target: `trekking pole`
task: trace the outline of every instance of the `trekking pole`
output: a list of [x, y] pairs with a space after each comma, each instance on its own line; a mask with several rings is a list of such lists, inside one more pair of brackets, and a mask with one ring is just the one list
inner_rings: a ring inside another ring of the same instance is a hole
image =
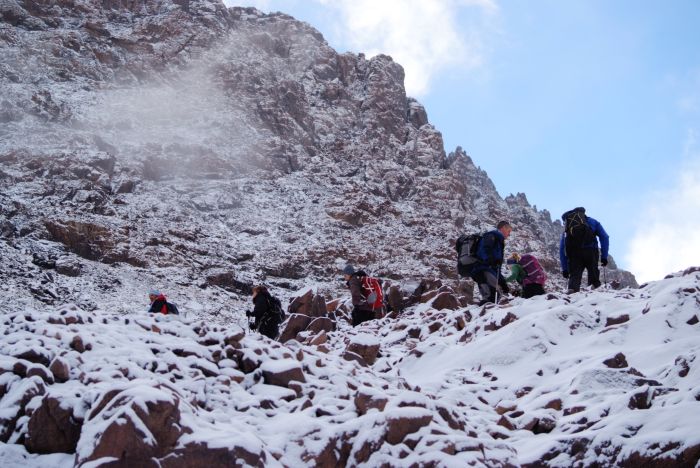
[[607, 279], [606, 274], [607, 270], [607, 266], [604, 266], [603, 269], [604, 283], [607, 289]]
[[497, 280], [495, 290], [495, 305], [498, 305], [498, 293], [500, 286], [500, 275], [502, 263], [497, 264], [497, 277], [496, 275]]

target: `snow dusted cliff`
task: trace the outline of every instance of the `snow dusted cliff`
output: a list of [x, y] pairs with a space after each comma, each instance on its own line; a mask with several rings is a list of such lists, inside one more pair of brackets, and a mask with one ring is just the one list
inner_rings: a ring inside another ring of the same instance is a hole
[[[16, 266], [0, 273], [7, 297], [26, 303], [78, 304], [84, 310], [104, 305], [126, 311], [122, 297], [141, 298], [149, 285], [161, 288], [194, 312], [210, 312], [247, 295], [256, 281], [292, 292], [312, 281], [326, 282], [329, 293], [338, 290], [337, 272], [348, 260], [379, 276], [410, 281], [435, 276], [456, 282], [453, 242], [461, 232], [490, 229], [500, 219], [510, 219], [515, 229], [508, 251], [535, 252], [552, 275], [551, 288], [560, 287], [556, 249], [561, 224], [530, 205], [523, 194], [502, 199], [486, 174], [460, 149], [446, 156], [440, 134], [429, 122], [424, 108], [404, 93], [402, 68], [388, 57], [335, 53], [312, 27], [281, 14], [264, 15], [253, 9], [228, 9], [216, 1], [69, 1], [1, 3], [0, 12], [0, 102], [0, 172], [3, 261]], [[612, 267], [608, 279], [634, 286], [634, 277]]]

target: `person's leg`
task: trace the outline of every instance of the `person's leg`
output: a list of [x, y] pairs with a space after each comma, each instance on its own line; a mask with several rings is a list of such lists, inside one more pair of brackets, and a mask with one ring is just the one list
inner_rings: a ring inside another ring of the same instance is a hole
[[374, 311], [363, 310], [359, 313], [361, 314], [361, 319], [360, 323], [366, 322], [374, 319]]
[[484, 277], [486, 281], [486, 286], [488, 289], [488, 295], [487, 299], [489, 302], [495, 303], [496, 298], [496, 294], [498, 286], [498, 280], [492, 272], [488, 271], [484, 271]]
[[486, 298], [488, 297], [488, 291], [483, 271], [478, 271], [480, 272], [470, 274], [471, 279], [476, 282], [478, 287], [481, 298], [479, 305], [481, 305], [486, 302]]
[[599, 253], [598, 249], [590, 249], [586, 251], [586, 263], [585, 267], [587, 271], [588, 277], [588, 284], [595, 288], [599, 287], [601, 285], [600, 278], [600, 272], [598, 267], [599, 257]]
[[569, 262], [569, 275], [568, 288], [577, 293], [580, 289], [583, 271], [584, 269], [584, 263], [581, 252], [577, 251], [572, 253], [568, 258]]
[[361, 323], [361, 318], [359, 309], [356, 306], [351, 313], [352, 323], [353, 328]]

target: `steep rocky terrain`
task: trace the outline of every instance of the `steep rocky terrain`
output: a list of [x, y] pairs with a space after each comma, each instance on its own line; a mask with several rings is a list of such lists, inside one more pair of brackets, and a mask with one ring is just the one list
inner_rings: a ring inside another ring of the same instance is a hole
[[353, 328], [334, 316], [312, 317], [313, 308], [300, 307], [288, 323], [305, 322], [306, 331], [271, 341], [236, 327], [159, 315], [123, 314], [106, 311], [85, 312], [73, 307], [4, 313], [1, 323], [4, 331], [0, 345], [0, 465], [25, 467], [118, 466], [202, 467], [235, 466], [402, 466], [557, 467], [622, 466], [695, 467], [700, 459], [700, 439], [695, 422], [700, 398], [699, 344], [700, 268], [695, 267], [643, 288], [548, 295], [493, 307], [446, 307], [433, 289], [397, 318], [384, 318]]
[[[610, 264], [607, 288], [564, 296], [557, 253], [562, 224], [518, 194], [502, 198], [489, 178], [460, 147], [447, 154], [422, 105], [405, 94], [402, 68], [389, 57], [336, 53], [312, 27], [283, 14], [266, 14], [207, 0], [0, 0], [0, 465], [5, 466], [264, 466], [668, 466], [695, 466], [700, 439], [690, 430], [700, 394], [697, 354], [700, 279], [695, 268], [637, 289], [633, 275]], [[482, 308], [472, 304], [471, 282], [457, 279], [453, 242], [460, 233], [488, 230], [500, 219], [509, 219], [515, 228], [506, 251], [534, 252], [550, 274], [549, 295]], [[340, 270], [348, 261], [384, 279], [392, 315], [352, 329]], [[252, 286], [263, 281], [290, 305], [278, 342], [246, 332], [244, 316]], [[146, 316], [146, 291], [154, 287], [164, 290], [187, 316]]]
[[[561, 224], [529, 204], [523, 194], [501, 198], [487, 175], [459, 148], [446, 156], [440, 133], [429, 123], [425, 109], [404, 93], [402, 68], [389, 57], [335, 53], [316, 30], [283, 14], [264, 15], [254, 9], [228, 8], [215, 1], [5, 1], [0, 4], [0, 103], [0, 162], [3, 300], [25, 303], [73, 303], [86, 310], [100, 306], [127, 311], [122, 297], [141, 298], [147, 286], [160, 287], [191, 311], [223, 313], [258, 280], [291, 291], [311, 281], [323, 282], [331, 293], [339, 288], [338, 268], [350, 261], [379, 276], [408, 282], [434, 276], [455, 281], [453, 243], [459, 232], [489, 229], [500, 218], [510, 219], [516, 228], [508, 250], [537, 252], [552, 275], [551, 289], [560, 287], [556, 249]], [[634, 285], [632, 275], [611, 268], [608, 279]]]

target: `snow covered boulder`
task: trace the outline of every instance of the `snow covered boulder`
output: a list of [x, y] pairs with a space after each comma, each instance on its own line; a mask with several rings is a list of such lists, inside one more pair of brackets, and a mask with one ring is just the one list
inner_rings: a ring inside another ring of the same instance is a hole
[[126, 466], [148, 466], [152, 458], [160, 458], [171, 452], [182, 434], [191, 430], [182, 427], [180, 420], [179, 397], [160, 387], [154, 387], [152, 382], [141, 381], [122, 389], [114, 389], [106, 393], [85, 423], [77, 446], [76, 465], [80, 465], [90, 462], [117, 461]]
[[292, 339], [296, 338], [297, 334], [305, 330], [311, 322], [313, 320], [310, 316], [302, 314], [292, 314], [289, 318], [284, 329], [280, 334], [279, 341], [283, 343]]
[[236, 467], [240, 466], [253, 467], [262, 467], [266, 466], [267, 457], [265, 452], [259, 447], [241, 442], [239, 437], [231, 437], [227, 447], [211, 447], [207, 442], [190, 443], [172, 453], [159, 461], [162, 468], [220, 467]]
[[455, 295], [449, 292], [445, 291], [440, 293], [432, 300], [431, 305], [434, 309], [439, 310], [447, 309], [451, 310], [455, 310], [460, 309], [461, 305], [459, 301]]
[[70, 367], [67, 361], [60, 357], [58, 357], [53, 360], [49, 366], [49, 369], [57, 382], [65, 382], [69, 380], [70, 376]]
[[367, 334], [360, 334], [352, 338], [352, 339], [346, 350], [346, 351], [360, 356], [367, 364], [372, 365], [376, 360], [380, 347], [380, 342], [375, 336]]
[[262, 372], [263, 377], [266, 384], [275, 385], [283, 387], [288, 387], [291, 381], [306, 382], [304, 375], [299, 362], [292, 359], [276, 360], [271, 359], [263, 363], [260, 368]]
[[315, 294], [314, 290], [311, 288], [307, 288], [299, 292], [298, 296], [293, 299], [288, 308], [288, 312], [291, 314], [301, 314], [311, 316], [313, 301]]
[[359, 389], [354, 399], [356, 410], [359, 415], [364, 415], [371, 409], [376, 409], [382, 412], [388, 403], [388, 399], [382, 392], [368, 387], [363, 388]]
[[404, 302], [403, 295], [400, 288], [395, 285], [389, 287], [387, 294], [387, 300], [391, 310], [398, 313], [402, 311], [404, 307]]
[[412, 407], [394, 409], [387, 417], [387, 426], [386, 441], [390, 444], [395, 445], [401, 443], [407, 435], [414, 433], [418, 431], [432, 422], [433, 417], [430, 411], [425, 409]]
[[61, 452], [66, 453], [74, 453], [80, 436], [82, 419], [75, 416], [73, 408], [61, 403], [62, 396], [56, 395], [47, 395], [42, 400], [40, 405], [32, 414], [29, 420], [27, 432], [24, 445], [29, 453], [40, 453], [44, 454]]
[[330, 319], [326, 317], [320, 317], [312, 320], [306, 330], [311, 332], [315, 335], [323, 331], [328, 332], [336, 331], [335, 330], [336, 327], [334, 322]]
[[[9, 385], [6, 393], [0, 401], [0, 442], [6, 442], [10, 439], [17, 428], [19, 419], [24, 416], [29, 402], [35, 397], [40, 396], [45, 394], [46, 390], [45, 384], [40, 378], [36, 377], [29, 377], [18, 380], [14, 377]], [[3, 374], [8, 376], [11, 374]]]

